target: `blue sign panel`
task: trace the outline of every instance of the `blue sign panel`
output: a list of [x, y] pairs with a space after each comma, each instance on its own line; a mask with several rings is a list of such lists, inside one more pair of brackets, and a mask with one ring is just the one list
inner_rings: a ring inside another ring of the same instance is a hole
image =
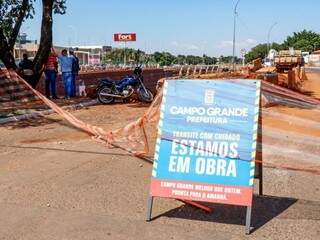
[[155, 196], [179, 198], [194, 200], [229, 203], [250, 206], [252, 199], [252, 189], [253, 183], [259, 108], [260, 92], [260, 80], [170, 80], [165, 82], [159, 125], [159, 132], [155, 152], [155, 159], [151, 184], [151, 195]]

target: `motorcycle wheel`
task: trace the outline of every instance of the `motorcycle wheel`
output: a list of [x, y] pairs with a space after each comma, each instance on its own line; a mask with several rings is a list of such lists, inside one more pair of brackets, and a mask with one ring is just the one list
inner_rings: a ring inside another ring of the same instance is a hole
[[107, 96], [104, 94], [112, 94], [112, 89], [111, 89], [108, 87], [102, 87], [102, 88], [98, 90], [98, 99], [100, 103], [105, 104], [110, 104], [114, 101], [114, 97]]
[[145, 92], [143, 88], [139, 88], [138, 90], [138, 94], [139, 100], [143, 102], [150, 103], [153, 101], [154, 97], [152, 93], [149, 89], [145, 89], [148, 91], [146, 91]]

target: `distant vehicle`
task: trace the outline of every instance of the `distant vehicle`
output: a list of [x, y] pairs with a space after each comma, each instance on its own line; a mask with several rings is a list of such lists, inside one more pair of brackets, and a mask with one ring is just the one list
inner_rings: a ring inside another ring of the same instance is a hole
[[291, 49], [289, 50], [285, 50], [279, 51], [279, 53], [275, 55], [274, 62], [278, 72], [282, 72], [287, 71], [299, 66], [304, 66], [304, 58], [301, 50], [295, 50]]
[[302, 52], [302, 56], [304, 57], [304, 61], [307, 65], [309, 61], [309, 57], [310, 53], [308, 52]]
[[272, 63], [271, 59], [267, 58], [264, 60], [264, 65], [269, 67], [273, 65], [273, 61]]

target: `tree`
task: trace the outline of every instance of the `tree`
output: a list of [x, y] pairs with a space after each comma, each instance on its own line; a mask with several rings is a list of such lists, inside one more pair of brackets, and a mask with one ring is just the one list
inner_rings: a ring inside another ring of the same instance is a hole
[[[221, 55], [219, 58], [219, 63], [228, 63], [228, 64], [232, 63], [233, 56], [225, 56]], [[237, 57], [235, 57], [235, 62], [238, 63], [236, 64], [241, 63], [242, 59]]]
[[34, 12], [33, 8], [32, 3], [30, 4], [29, 0], [16, 1], [8, 0], [0, 0], [0, 58], [7, 68], [11, 68], [16, 69], [15, 61], [13, 55], [14, 46], [21, 27], [23, 21], [28, 18], [32, 17], [33, 12]]
[[140, 64], [147, 61], [146, 59], [147, 59], [146, 53], [140, 50], [141, 49], [136, 50], [131, 48], [122, 49], [118, 48], [115, 48], [110, 51], [111, 52], [106, 53], [104, 57], [103, 58], [103, 63], [110, 63], [110, 62], [116, 65], [122, 64], [124, 60], [124, 54], [126, 54], [127, 59], [135, 64]]
[[216, 64], [217, 60], [215, 57], [210, 57], [204, 54], [203, 55], [203, 63], [206, 65], [211, 65]]
[[176, 62], [177, 62], [177, 58], [175, 56], [168, 52], [155, 52], [153, 55], [153, 57], [156, 63], [160, 64], [162, 66], [167, 66], [171, 65]]
[[[204, 54], [203, 57], [190, 55], [186, 56], [184, 55], [180, 55], [176, 56], [168, 52], [155, 52], [152, 54], [147, 54], [139, 49], [137, 50], [129, 48], [126, 51], [126, 56], [131, 58], [136, 64], [141, 63], [150, 64], [150, 63], [154, 64], [158, 64], [162, 66], [169, 66], [175, 64], [183, 65], [186, 64], [190, 64], [194, 65], [199, 64], [205, 64], [209, 65], [217, 63], [217, 58], [208, 56]], [[124, 49], [115, 48], [104, 56], [103, 61], [104, 63], [111, 62], [117, 65], [123, 62], [124, 53]]]
[[[15, 62], [13, 50], [23, 22], [28, 18], [32, 18], [35, 12], [33, 6], [36, 0], [0, 0], [0, 59], [8, 69], [12, 69], [17, 70], [17, 66]], [[53, 13], [58, 14], [64, 14], [66, 9], [66, 0], [42, 0], [42, 12], [41, 35], [39, 48], [33, 62], [33, 70], [34, 74], [31, 79], [31, 84], [34, 88], [40, 80], [42, 68], [48, 57], [52, 43], [52, 26], [53, 22], [52, 17]]]
[[[245, 55], [245, 59], [247, 63], [253, 61], [254, 59], [261, 58], [263, 59], [268, 53], [268, 44], [266, 43], [262, 44], [259, 44], [253, 48]], [[278, 51], [284, 48], [283, 47], [283, 46], [279, 44], [275, 43], [273, 43], [270, 45], [270, 49], [274, 49]]]
[[203, 63], [203, 61], [202, 57], [198, 56], [188, 55], [187, 54], [186, 59], [187, 64], [195, 65]]
[[[288, 49], [291, 47], [295, 48], [293, 49], [301, 50], [305, 52], [312, 52], [318, 49], [320, 49], [320, 34], [317, 33], [312, 31], [302, 30], [304, 31], [298, 32], [294, 32], [292, 36], [288, 36], [287, 38], [282, 44], [274, 43], [271, 44], [270, 48], [278, 51], [281, 50]], [[258, 58], [263, 58], [267, 55], [268, 47], [266, 43], [262, 44], [260, 44], [255, 47], [251, 49], [251, 51], [246, 54], [245, 59], [246, 57], [246, 62], [250, 62], [255, 59]]]
[[307, 52], [312, 52], [318, 49], [320, 49], [320, 34], [317, 33], [312, 31], [302, 30], [304, 31], [298, 32], [294, 32], [292, 36], [288, 36], [286, 40], [284, 41], [283, 46], [287, 49], [291, 47], [295, 49], [300, 50]]
[[177, 58], [177, 63], [181, 65], [187, 64], [186, 63], [186, 56], [184, 55], [178, 55]]

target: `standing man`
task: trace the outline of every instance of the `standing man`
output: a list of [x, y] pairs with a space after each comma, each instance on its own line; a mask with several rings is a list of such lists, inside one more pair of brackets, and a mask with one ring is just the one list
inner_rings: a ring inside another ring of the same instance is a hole
[[73, 58], [72, 65], [72, 97], [75, 97], [76, 95], [76, 78], [78, 75], [80, 68], [79, 64], [79, 60], [77, 56], [74, 53], [73, 49], [70, 49], [69, 52], [70, 57]]
[[56, 90], [56, 78], [58, 70], [58, 65], [57, 56], [55, 53], [53, 48], [52, 48], [50, 53], [46, 64], [45, 65], [45, 76], [46, 78], [45, 83], [45, 87], [46, 97], [48, 98], [52, 97], [53, 99], [57, 99]]
[[65, 97], [67, 99], [71, 99], [69, 98], [73, 95], [72, 92], [72, 70], [73, 58], [68, 56], [67, 51], [67, 49], [63, 49], [61, 53], [58, 58], [59, 60], [60, 65], [62, 74], [62, 79], [64, 83]]
[[36, 87], [33, 81], [32, 82], [33, 70], [33, 62], [28, 58], [28, 54], [24, 53], [23, 55], [23, 59], [20, 61], [18, 70], [22, 75], [23, 78], [34, 88]]

